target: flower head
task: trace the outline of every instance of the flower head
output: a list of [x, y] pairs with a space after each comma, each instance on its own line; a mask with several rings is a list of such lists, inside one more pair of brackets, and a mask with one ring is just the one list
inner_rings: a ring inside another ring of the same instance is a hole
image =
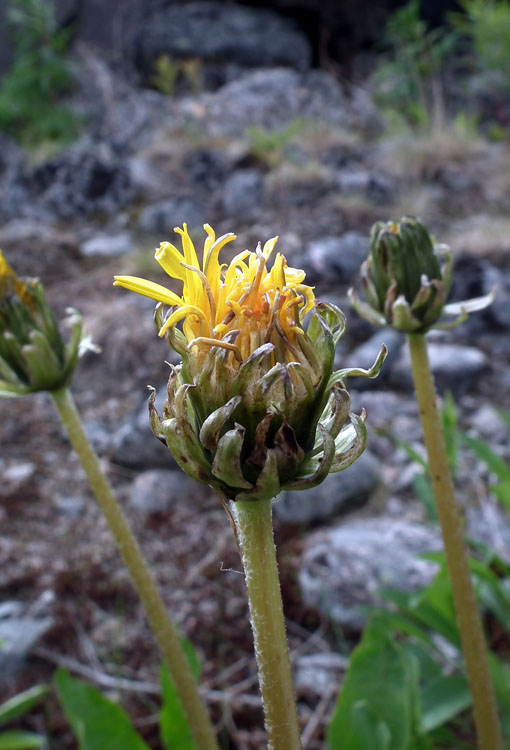
[[[205, 225], [206, 234], [201, 265], [185, 225], [175, 230], [182, 240], [182, 252], [168, 242], [162, 243], [154, 256], [167, 273], [184, 284], [181, 296], [154, 282], [128, 276], [116, 276], [114, 283], [158, 301], [155, 317], [159, 332], [183, 358], [182, 364], [171, 371], [163, 420], [157, 415], [151, 400], [151, 421], [154, 432], [166, 442], [179, 465], [198, 480], [212, 485], [230, 498], [274, 496], [283, 488], [314, 486], [330, 472], [347, 467], [363, 450], [365, 441], [363, 418], [350, 414], [351, 424], [345, 425], [349, 414], [349, 397], [342, 380], [350, 371], [332, 374], [335, 347], [345, 330], [344, 316], [336, 307], [315, 301], [312, 288], [304, 284], [305, 272], [288, 266], [285, 257], [278, 252], [270, 269], [268, 265], [278, 238], [272, 238], [254, 252], [247, 250], [235, 256], [228, 265], [220, 265], [219, 251], [236, 236], [230, 233], [217, 239], [211, 226]], [[355, 372], [374, 377], [384, 357], [383, 352], [372, 370]], [[306, 331], [304, 326], [307, 313], [312, 313]]]
[[42, 390], [54, 390], [69, 384], [77, 362], [82, 334], [81, 319], [75, 311], [70, 311], [72, 334], [70, 342], [66, 345], [61, 337], [55, 317], [45, 298], [43, 287], [37, 279], [19, 278], [7, 263], [0, 250], [0, 396], [10, 397]]
[[[482, 309], [493, 301], [493, 293], [484, 297], [453, 304], [446, 304], [452, 281], [453, 256], [447, 245], [435, 243], [427, 228], [419, 219], [405, 217], [397, 222], [378, 222], [372, 227], [370, 256], [361, 266], [361, 279], [366, 301], [361, 301], [351, 289], [349, 293], [353, 306], [362, 317], [377, 325], [390, 325], [395, 329], [411, 333], [423, 333], [433, 328], [450, 328], [464, 321], [469, 312]], [[439, 320], [445, 315], [457, 315], [457, 320], [445, 323]]]

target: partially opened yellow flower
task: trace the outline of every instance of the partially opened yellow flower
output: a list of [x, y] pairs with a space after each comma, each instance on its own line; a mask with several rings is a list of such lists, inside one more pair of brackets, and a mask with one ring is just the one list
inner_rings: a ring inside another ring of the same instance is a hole
[[[162, 242], [154, 257], [168, 275], [183, 282], [182, 298], [160, 284], [130, 276], [116, 276], [114, 283], [175, 308], [160, 327], [160, 337], [184, 319], [183, 330], [187, 342], [203, 350], [213, 346], [219, 346], [230, 350], [239, 363], [245, 361], [260, 345], [269, 342], [275, 333], [291, 344], [302, 331], [299, 324], [313, 307], [314, 297], [312, 288], [302, 283], [305, 277], [304, 271], [288, 267], [283, 255], [277, 253], [272, 267], [269, 271], [267, 266], [279, 237], [272, 238], [254, 252], [247, 250], [235, 256], [228, 267], [219, 263], [219, 253], [226, 244], [237, 238], [232, 232], [216, 239], [214, 230], [208, 225], [204, 227], [207, 233], [201, 265], [185, 224], [183, 228], [174, 229], [182, 238], [182, 252], [169, 242]], [[285, 348], [285, 360], [291, 361], [290, 349]]]
[[[351, 371], [332, 373], [335, 347], [345, 330], [345, 317], [335, 306], [315, 301], [312, 288], [304, 284], [305, 272], [288, 266], [285, 257], [277, 252], [271, 267], [267, 267], [279, 238], [272, 238], [254, 251], [246, 250], [236, 255], [228, 265], [220, 265], [219, 252], [236, 237], [230, 233], [216, 239], [213, 229], [207, 224], [201, 265], [186, 225], [175, 230], [182, 240], [182, 251], [166, 241], [156, 250], [155, 258], [169, 276], [183, 283], [182, 296], [154, 282], [130, 276], [115, 276], [115, 284], [158, 301], [155, 317], [159, 332], [183, 358], [182, 364], [172, 369], [163, 421], [158, 416], [151, 402], [152, 429], [168, 446], [180, 466], [194, 478], [212, 485], [230, 499], [273, 497], [283, 488], [304, 488], [318, 483], [330, 472], [348, 467], [365, 447], [364, 419], [351, 414], [351, 424], [344, 426], [349, 413], [349, 398], [342, 381]], [[376, 375], [384, 354], [370, 371], [355, 370], [356, 374]], [[304, 327], [306, 313], [312, 313], [306, 331]]]

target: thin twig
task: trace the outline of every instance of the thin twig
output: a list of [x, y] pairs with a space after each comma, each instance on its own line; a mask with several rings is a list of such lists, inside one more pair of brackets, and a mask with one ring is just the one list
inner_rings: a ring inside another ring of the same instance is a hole
[[318, 727], [330, 705], [331, 702], [337, 691], [337, 686], [330, 685], [327, 689], [309, 720], [302, 734], [302, 740], [303, 750], [306, 750], [308, 744], [313, 737], [313, 735]]
[[[156, 683], [128, 679], [121, 677], [114, 677], [85, 665], [70, 657], [56, 653], [44, 647], [38, 647], [32, 652], [35, 656], [65, 668], [97, 684], [110, 689], [142, 693], [153, 695], [161, 695], [161, 687]], [[200, 694], [207, 702], [216, 704], [231, 703], [239, 707], [262, 708], [261, 697], [254, 695], [240, 695], [237, 691], [239, 686], [235, 685], [230, 689], [225, 691], [206, 689], [199, 689]], [[239, 689], [244, 689], [244, 680]]]

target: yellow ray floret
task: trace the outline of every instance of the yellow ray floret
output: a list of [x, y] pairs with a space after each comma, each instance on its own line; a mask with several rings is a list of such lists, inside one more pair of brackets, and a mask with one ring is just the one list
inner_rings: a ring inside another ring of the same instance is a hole
[[[244, 359], [258, 346], [271, 339], [275, 330], [292, 342], [293, 336], [302, 332], [301, 324], [304, 317], [314, 304], [313, 289], [304, 284], [305, 274], [302, 270], [288, 267], [284, 256], [277, 252], [272, 268], [268, 270], [267, 265], [279, 237], [268, 240], [263, 248], [259, 245], [255, 252], [245, 250], [234, 257], [228, 266], [219, 264], [219, 253], [225, 245], [237, 237], [230, 232], [216, 239], [214, 230], [208, 225], [203, 225], [207, 235], [204, 244], [201, 267], [186, 224], [181, 228], [174, 229], [182, 240], [182, 252], [169, 242], [163, 242], [156, 251], [155, 258], [169, 276], [183, 283], [182, 297], [154, 282], [131, 276], [115, 276], [114, 285], [121, 286], [174, 308], [159, 332], [160, 337], [182, 320], [184, 334], [189, 342], [198, 345], [217, 345], [229, 349], [237, 349], [238, 356]], [[235, 348], [230, 341], [222, 341], [226, 335], [235, 337]]]

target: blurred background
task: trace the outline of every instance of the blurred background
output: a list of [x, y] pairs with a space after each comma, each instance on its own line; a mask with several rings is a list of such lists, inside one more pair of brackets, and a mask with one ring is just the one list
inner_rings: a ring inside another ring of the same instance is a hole
[[[187, 222], [198, 249], [204, 240], [203, 223], [238, 234], [232, 254], [279, 234], [279, 248], [291, 265], [304, 268], [317, 296], [336, 303], [347, 313], [348, 331], [337, 354], [339, 366], [370, 366], [384, 340], [390, 353], [378, 381], [350, 381], [354, 411], [367, 407], [370, 434], [367, 452], [347, 472], [332, 476], [310, 494], [290, 493], [275, 505], [276, 535], [300, 711], [309, 750], [324, 747], [324, 727], [347, 663], [366, 618], [358, 605], [373, 603], [382, 583], [410, 590], [430, 581], [437, 567], [416, 557], [441, 547], [421, 464], [410, 457], [409, 446], [421, 455], [421, 437], [404, 340], [393, 331], [376, 331], [350, 311], [346, 294], [368, 252], [370, 228], [374, 221], [419, 214], [440, 241], [452, 245], [457, 263], [451, 300], [481, 295], [498, 285], [495, 305], [450, 333], [432, 334], [431, 357], [439, 386], [456, 424], [508, 461], [510, 390], [510, 4], [507, 0], [434, 2], [281, 0], [277, 2], [173, 2], [158, 0], [3, 0], [0, 9], [0, 248], [19, 275], [40, 276], [57, 311], [78, 307], [100, 352], [85, 355], [72, 387], [92, 439], [160, 581], [171, 613], [201, 654], [208, 697], [225, 749], [260, 750], [264, 741], [243, 580], [228, 520], [207, 487], [192, 484], [148, 430], [146, 384], [156, 385], [162, 402], [172, 353], [155, 334], [151, 301], [112, 287], [113, 274], [134, 274], [167, 284], [152, 256], [160, 240], [174, 241], [173, 228]], [[56, 665], [64, 665], [123, 702], [152, 749], [158, 750], [157, 699], [158, 654], [109, 535], [45, 394], [0, 403], [0, 699], [51, 677]], [[492, 490], [491, 468], [460, 442], [454, 463], [469, 533], [510, 562], [509, 490], [504, 504]], [[55, 698], [23, 721], [57, 750], [76, 747]]]

